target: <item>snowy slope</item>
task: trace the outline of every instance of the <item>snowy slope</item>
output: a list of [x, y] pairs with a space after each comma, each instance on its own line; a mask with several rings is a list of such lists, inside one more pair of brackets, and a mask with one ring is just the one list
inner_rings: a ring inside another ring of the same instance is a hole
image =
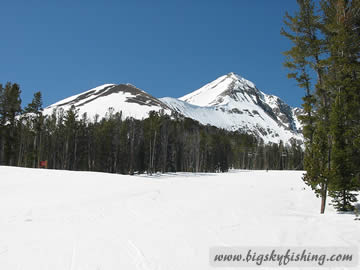
[[265, 94], [256, 88], [255, 84], [234, 73], [230, 73], [220, 77], [214, 81], [209, 83], [203, 87], [178, 99], [194, 105], [210, 107], [210, 106], [221, 107], [225, 110], [235, 109], [242, 109], [244, 111], [257, 107], [261, 107], [263, 111], [280, 124], [293, 131], [297, 131], [300, 127], [296, 125], [295, 116], [292, 111], [292, 108], [283, 101], [277, 96]]
[[279, 98], [275, 96], [265, 94], [256, 88], [255, 84], [234, 73], [230, 73], [220, 77], [214, 81], [195, 91], [178, 99], [170, 98], [160, 99], [170, 107], [188, 117], [193, 118], [204, 124], [208, 124], [213, 125], [230, 130], [242, 130], [251, 133], [264, 140], [265, 143], [283, 141], [288, 143], [291, 138], [299, 141], [303, 140], [302, 134], [298, 132], [301, 128], [292, 108]]
[[101, 118], [106, 116], [110, 108], [114, 108], [114, 112], [122, 112], [123, 117], [133, 117], [137, 119], [147, 118], [150, 111], [158, 111], [163, 110], [167, 113], [171, 113], [170, 109], [160, 101], [154, 97], [130, 84], [121, 84], [117, 85], [113, 84], [105, 84], [82, 93], [65, 99], [49, 106], [44, 109], [44, 114], [51, 114], [55, 108], [56, 111], [60, 108], [66, 111], [73, 105], [79, 110], [79, 115], [86, 113], [89, 118], [93, 119], [96, 114]]
[[[254, 89], [255, 85], [251, 82], [234, 73], [229, 73], [229, 74], [222, 76], [211, 82], [199, 89], [180, 98], [179, 99], [195, 105], [202, 106], [209, 106], [223, 104], [227, 102], [226, 95], [236, 94], [230, 90], [237, 88], [241, 88], [247, 90]], [[241, 99], [241, 101], [245, 101], [244, 98], [252, 98], [249, 96], [244, 95]]]
[[278, 97], [274, 95], [269, 95], [262, 93], [264, 98], [264, 102], [271, 107], [272, 111], [275, 115], [276, 116], [276, 120], [291, 130], [297, 132], [302, 130], [302, 126], [298, 118], [298, 116], [302, 114], [302, 109], [300, 108], [293, 108], [288, 105]]
[[259, 107], [249, 104], [246, 107], [241, 105], [239, 106], [232, 106], [231, 109], [225, 109], [220, 106], [206, 106], [204, 107], [190, 104], [178, 99], [166, 97], [159, 99], [176, 111], [187, 117], [194, 119], [205, 125], [207, 124], [233, 131], [239, 130], [263, 139], [265, 143], [273, 142], [277, 143], [281, 140], [284, 142], [288, 142], [292, 139], [302, 141], [302, 135], [287, 129], [280, 125], [266, 113], [259, 111]]
[[301, 132], [302, 132], [303, 127], [299, 118], [299, 116], [304, 115], [304, 110], [302, 108], [294, 107], [296, 108], [292, 108], [292, 113], [295, 124], [295, 125], [300, 133]]
[[73, 270], [78, 269], [95, 270], [118, 269], [134, 270], [138, 269], [165, 270], [199, 270], [214, 269], [209, 263], [209, 248], [216, 246], [240, 246], [244, 247], [265, 246], [302, 247], [313, 246], [331, 247], [340, 246], [360, 246], [359, 221], [354, 221], [354, 216], [337, 214], [330, 205], [324, 215], [319, 214], [320, 201], [301, 180], [302, 172], [290, 171], [237, 171], [221, 174], [169, 174], [151, 178], [144, 176], [129, 176], [90, 172], [77, 172], [20, 168], [0, 166], [0, 269], [13, 270], [23, 269], [30, 270]]

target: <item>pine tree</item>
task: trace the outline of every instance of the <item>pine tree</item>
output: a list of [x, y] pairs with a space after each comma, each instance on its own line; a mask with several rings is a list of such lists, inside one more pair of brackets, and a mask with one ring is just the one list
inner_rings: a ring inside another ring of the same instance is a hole
[[30, 102], [24, 110], [25, 113], [31, 113], [40, 114], [42, 110], [42, 96], [41, 92], [36, 92], [34, 95], [34, 96], [31, 103]]
[[326, 33], [328, 37], [329, 56], [328, 60], [329, 72], [326, 79], [327, 87], [331, 90], [334, 101], [331, 107], [331, 112], [330, 116], [331, 124], [330, 133], [332, 136], [332, 153], [331, 174], [332, 180], [329, 186], [329, 190], [336, 208], [343, 211], [352, 210], [353, 206], [352, 203], [356, 201], [356, 192], [360, 187], [360, 183], [357, 175], [359, 171], [359, 158], [360, 150], [358, 142], [359, 133], [360, 109], [360, 84], [359, 80], [360, 70], [359, 55], [360, 57], [360, 38], [359, 34], [360, 10], [360, 1], [333, 0], [322, 2], [323, 11], [324, 9]]
[[65, 112], [64, 119], [64, 124], [65, 142], [63, 154], [63, 161], [64, 159], [63, 168], [66, 169], [72, 169], [76, 168], [74, 166], [76, 162], [77, 148], [77, 140], [78, 114], [78, 110], [74, 107], [76, 106], [71, 106], [69, 110]]
[[[325, 209], [327, 189], [338, 210], [352, 210], [352, 203], [356, 201], [356, 193], [359, 189], [360, 183], [360, 88], [359, 76], [360, 72], [359, 62], [360, 50], [360, 0], [324, 0], [320, 2], [321, 10], [320, 16], [314, 16], [314, 3], [309, 0], [298, 0], [300, 11], [293, 17], [287, 15], [286, 23], [294, 34], [288, 34], [283, 30], [283, 34], [293, 41], [294, 47], [286, 53], [289, 59], [285, 64], [288, 68], [298, 71], [289, 75], [297, 80], [300, 86], [306, 89], [304, 108], [306, 115], [302, 117], [304, 125], [304, 136], [306, 140], [306, 148], [304, 160], [304, 166], [306, 173], [304, 179], [322, 199], [321, 206], [321, 214]], [[317, 81], [313, 93], [309, 94], [310, 73], [305, 71], [308, 67], [317, 74]], [[321, 31], [322, 40], [318, 39], [316, 33]]]
[[16, 160], [17, 136], [17, 126], [18, 122], [16, 117], [21, 113], [21, 100], [20, 95], [21, 91], [19, 85], [8, 82], [2, 90], [0, 94], [0, 116], [1, 136], [0, 159], [3, 164], [10, 165], [16, 165]]
[[[324, 52], [324, 46], [325, 42], [319, 38], [319, 33], [322, 28], [321, 17], [315, 11], [315, 3], [311, 0], [297, 0], [299, 7], [299, 12], [292, 16], [286, 13], [284, 22], [289, 29], [290, 33], [282, 29], [281, 34], [292, 41], [293, 47], [288, 51], [284, 53], [287, 58], [284, 65], [292, 71], [287, 77], [294, 78], [298, 83], [299, 87], [305, 89], [305, 94], [303, 101], [304, 115], [300, 117], [303, 125], [303, 133], [305, 140], [306, 151], [304, 157], [304, 168], [307, 171], [303, 178], [306, 184], [310, 185], [317, 195], [321, 196], [321, 207], [320, 212], [324, 214], [326, 202], [328, 182], [328, 177], [326, 176], [329, 163], [328, 159], [324, 162], [323, 155], [329, 157], [330, 149], [329, 143], [326, 128], [328, 128], [327, 97], [325, 94], [323, 78], [324, 74], [323, 62], [320, 58]], [[311, 86], [314, 79], [309, 75], [314, 71], [317, 75], [315, 87]]]
[[[40, 162], [41, 151], [42, 141], [41, 143], [42, 137], [42, 126], [44, 121], [42, 113], [42, 96], [41, 92], [36, 92], [33, 97], [32, 102], [27, 105], [24, 110], [25, 115], [23, 113], [22, 119], [29, 122], [29, 126], [28, 128], [34, 135], [33, 147], [33, 151], [31, 151], [32, 167], [37, 167]], [[22, 135], [20, 143], [22, 149], [24, 141]], [[30, 149], [27, 150], [30, 152]]]

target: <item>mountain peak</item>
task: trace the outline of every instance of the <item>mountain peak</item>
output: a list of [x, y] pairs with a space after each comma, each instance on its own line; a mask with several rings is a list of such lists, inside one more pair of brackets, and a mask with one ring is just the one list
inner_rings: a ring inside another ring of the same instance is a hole
[[101, 117], [105, 117], [109, 111], [109, 108], [112, 108], [114, 112], [122, 112], [123, 117], [133, 117], [138, 119], [147, 118], [149, 111], [157, 111], [164, 110], [170, 114], [170, 110], [166, 105], [156, 98], [144, 91], [131, 84], [128, 83], [124, 84], [105, 84], [76, 95], [67, 98], [49, 106], [44, 109], [44, 113], [49, 115], [55, 110], [62, 109], [66, 111], [72, 106], [79, 110], [79, 114], [87, 113], [88, 117], [92, 118], [97, 115]]
[[238, 82], [242, 85], [246, 85], [250, 87], [251, 88], [256, 88], [255, 84], [252, 82], [246, 79], [240, 75], [233, 72], [231, 72], [227, 74], [227, 77], [233, 79], [233, 80]]
[[231, 72], [226, 75], [229, 79], [230, 78], [236, 80], [243, 80], [244, 78], [240, 75], [233, 72]]
[[207, 84], [201, 88], [191, 93], [180, 98], [179, 99], [187, 102], [194, 105], [203, 106], [211, 106], [219, 104], [225, 102], [230, 101], [230, 99], [237, 99], [236, 92], [241, 91], [248, 91], [252, 92], [257, 91], [255, 84], [248, 80], [233, 72], [229, 72], [231, 73], [226, 74]]

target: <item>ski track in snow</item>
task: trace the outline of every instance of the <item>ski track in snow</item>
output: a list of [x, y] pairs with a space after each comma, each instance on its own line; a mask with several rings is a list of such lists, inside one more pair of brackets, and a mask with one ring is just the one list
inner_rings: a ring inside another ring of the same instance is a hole
[[278, 171], [232, 171], [224, 174], [184, 173], [144, 176], [128, 176], [100, 173], [31, 169], [0, 166], [0, 269], [11, 270], [25, 269], [30, 270], [98, 270], [115, 269], [158, 270], [213, 269], [208, 262], [209, 247], [217, 246], [360, 246], [360, 222], [354, 221], [354, 216], [339, 214], [329, 205], [325, 215], [319, 215], [320, 201], [301, 180], [302, 172]]
[[140, 270], [149, 270], [154, 268], [150, 268], [146, 258], [141, 249], [136, 246], [131, 240], [128, 240], [128, 241], [130, 248], [130, 252], [135, 262], [136, 268]]

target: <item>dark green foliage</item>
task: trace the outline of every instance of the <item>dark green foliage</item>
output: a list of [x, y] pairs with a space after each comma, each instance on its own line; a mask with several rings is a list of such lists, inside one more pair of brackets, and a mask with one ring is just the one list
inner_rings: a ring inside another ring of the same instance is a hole
[[330, 1], [322, 1], [322, 6], [326, 20], [324, 22], [327, 36], [329, 56], [327, 60], [328, 70], [328, 75], [326, 78], [326, 85], [328, 90], [331, 94], [332, 100], [330, 115], [331, 124], [330, 129], [330, 133], [332, 140], [331, 179], [329, 186], [329, 194], [333, 197], [333, 201], [336, 208], [343, 211], [352, 210], [354, 201], [356, 203], [356, 193], [360, 188], [360, 182], [358, 176], [360, 169], [359, 157], [360, 151], [358, 142], [360, 121], [360, 83], [359, 79], [360, 71], [360, 64], [359, 60], [360, 52], [360, 41], [359, 28], [360, 16], [359, 12], [360, 8], [360, 1], [356, 0], [350, 1], [340, 0], [336, 1], [332, 0]]
[[[295, 78], [301, 87], [305, 89], [304, 106], [305, 115], [301, 119], [304, 125], [304, 136], [306, 140], [306, 148], [304, 160], [304, 165], [306, 172], [304, 179], [322, 199], [321, 213], [324, 213], [327, 191], [332, 198], [336, 208], [344, 211], [353, 209], [352, 203], [356, 201], [356, 193], [360, 187], [359, 173], [360, 169], [359, 157], [360, 151], [359, 137], [360, 125], [360, 65], [359, 61], [360, 51], [360, 0], [321, 0], [318, 13], [315, 9], [315, 2], [311, 0], [297, 0], [300, 11], [293, 17], [286, 15], [285, 24], [289, 27], [291, 35], [284, 31], [281, 32], [292, 41], [294, 46], [291, 50], [285, 53], [287, 57], [284, 65], [292, 70], [289, 77]], [[312, 73], [317, 75], [316, 79], [308, 76]], [[311, 89], [311, 81], [314, 81], [315, 87]]]
[[42, 96], [41, 92], [36, 92], [32, 101], [24, 110], [25, 113], [33, 113], [37, 114], [41, 112], [42, 108]]
[[255, 137], [237, 132], [231, 132], [210, 126], [204, 126], [192, 119], [179, 117], [178, 115], [169, 116], [162, 113], [151, 112], [148, 118], [141, 120], [130, 118], [123, 119], [121, 113], [115, 113], [111, 107], [104, 119], [97, 117], [90, 121], [86, 114], [79, 116], [75, 107], [71, 107], [68, 111], [59, 110], [51, 115], [44, 117], [41, 112], [42, 102], [40, 92], [34, 95], [33, 101], [26, 107], [25, 112], [18, 119], [14, 118], [12, 122], [19, 136], [11, 136], [13, 149], [12, 158], [17, 161], [13, 165], [29, 167], [38, 167], [41, 160], [48, 160], [48, 169], [84, 170], [126, 174], [186, 171], [191, 172], [226, 172], [231, 168], [254, 169], [302, 169], [302, 150], [295, 142], [290, 146], [258, 143]]
[[[17, 160], [17, 164], [30, 164], [35, 168], [39, 162], [40, 155], [42, 143], [42, 133], [43, 127], [42, 127], [44, 120], [42, 113], [42, 97], [41, 92], [36, 92], [32, 101], [24, 110], [24, 114], [21, 115], [19, 119], [21, 124], [19, 125], [20, 131], [20, 140]], [[34, 138], [29, 142], [29, 137]]]
[[[322, 162], [322, 154], [329, 150], [329, 148], [327, 144], [318, 145], [321, 134], [324, 132], [323, 127], [328, 127], [327, 115], [320, 120], [326, 125], [320, 125], [316, 122], [322, 108], [318, 108], [319, 93], [323, 90], [323, 75], [324, 71], [321, 59], [325, 44], [323, 40], [318, 37], [321, 30], [321, 17], [315, 12], [315, 3], [311, 0], [297, 0], [299, 6], [299, 10], [293, 17], [286, 13], [284, 22], [290, 32], [288, 32], [283, 29], [280, 33], [292, 41], [293, 47], [288, 51], [284, 53], [286, 57], [284, 66], [290, 69], [289, 78], [294, 78], [298, 83], [299, 87], [305, 89], [305, 95], [303, 99], [303, 104], [304, 114], [299, 118], [302, 122], [306, 149], [304, 157], [304, 167], [307, 172], [304, 176], [304, 181], [313, 188], [316, 194], [321, 196], [322, 200], [321, 212], [324, 212], [327, 193], [327, 184], [328, 178], [324, 176], [326, 168]], [[314, 83], [314, 78], [310, 77], [313, 73], [317, 74], [317, 83]], [[314, 111], [318, 109], [317, 114]]]
[[17, 139], [19, 131], [18, 128], [16, 118], [21, 112], [21, 104], [20, 93], [21, 93], [19, 85], [15, 84], [11, 84], [10, 82], [5, 85], [4, 89], [0, 84], [0, 163], [8, 165], [16, 165], [15, 151], [18, 143]]

